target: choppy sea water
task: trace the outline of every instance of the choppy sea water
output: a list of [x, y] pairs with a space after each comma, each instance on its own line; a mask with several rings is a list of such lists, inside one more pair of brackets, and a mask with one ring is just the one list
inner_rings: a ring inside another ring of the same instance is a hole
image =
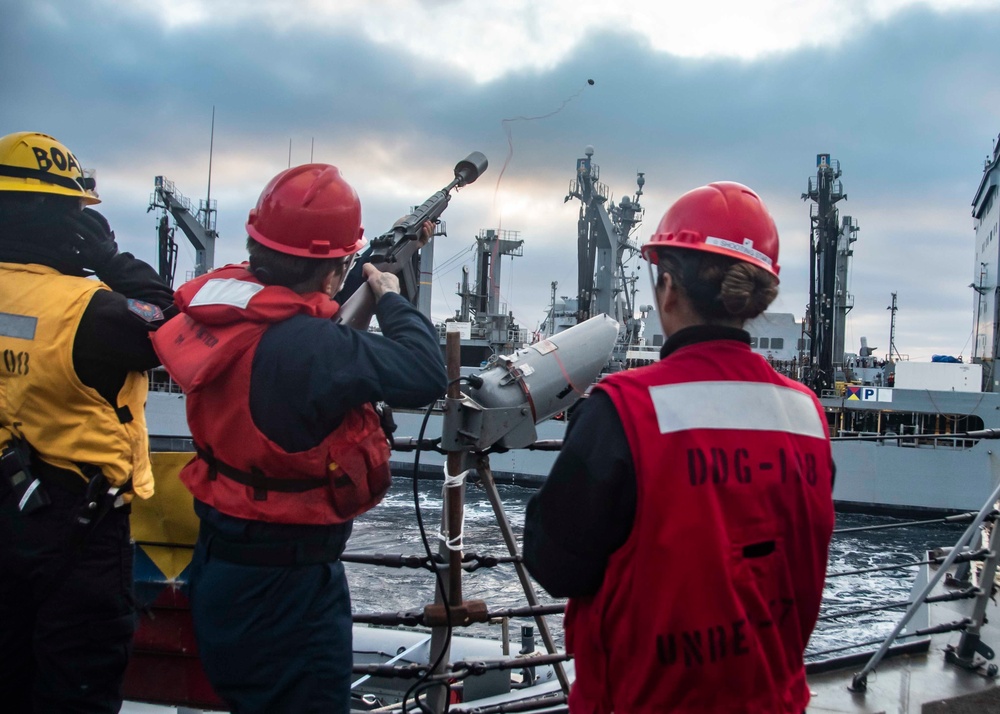
[[[922, 560], [927, 548], [953, 545], [964, 529], [961, 525], [935, 524], [835, 535], [832, 545], [822, 614], [867, 608], [908, 600], [916, 568], [911, 568], [841, 576], [832, 574]], [[424, 554], [415, 512], [412, 481], [398, 476], [383, 503], [356, 521], [348, 552], [417, 555]], [[425, 569], [394, 569], [380, 566], [346, 563], [354, 611], [360, 613], [419, 611], [434, 600], [434, 576]], [[815, 653], [850, 643], [862, 643], [888, 635], [906, 608], [895, 608], [842, 619], [819, 621], [808, 650]], [[484, 490], [472, 484], [466, 489], [464, 543], [466, 552], [497, 556], [508, 556], [497, 520]], [[485, 600], [490, 611], [526, 605], [525, 595], [511, 563], [463, 574], [463, 598]], [[435, 553], [442, 505], [442, 484], [425, 481], [418, 483], [420, 510]], [[525, 506], [534, 489], [505, 485], [497, 486], [513, 530], [519, 542], [523, 532]], [[837, 514], [837, 529], [904, 522], [863, 515]], [[485, 637], [501, 637], [499, 625], [476, 625], [459, 633]], [[548, 616], [548, 624], [558, 645], [562, 645], [561, 616]], [[512, 638], [520, 625], [534, 624], [530, 618], [510, 620]], [[538, 586], [535, 593], [542, 604], [558, 603]]]
[[[965, 527], [957, 525], [935, 524], [835, 535], [831, 548], [829, 574], [922, 560], [928, 548], [954, 544]], [[348, 552], [417, 555], [424, 553], [415, 515], [412, 481], [398, 475], [390, 492], [379, 506], [356, 520]], [[414, 611], [434, 601], [434, 576], [425, 569], [392, 569], [378, 566], [346, 563], [355, 613]], [[909, 568], [828, 578], [824, 594], [823, 613], [862, 609], [908, 599], [916, 568]], [[904, 610], [896, 607], [846, 619], [819, 622], [806, 653], [882, 638], [889, 634]], [[513, 565], [503, 564], [463, 574], [463, 594], [466, 599], [483, 599], [491, 611], [527, 604]], [[508, 556], [492, 507], [483, 490], [471, 485], [466, 490], [465, 550], [483, 555]], [[503, 485], [498, 488], [508, 519], [520, 543], [526, 504], [534, 489]], [[433, 535], [439, 524], [442, 504], [441, 483], [425, 481], [418, 483], [419, 502], [427, 532]], [[837, 528], [857, 528], [904, 521], [861, 515], [837, 514]], [[127, 702], [122, 711], [129, 714], [176, 714], [176, 708]], [[455, 632], [482, 637], [501, 638], [501, 626], [481, 624]], [[519, 626], [533, 624], [529, 617], [510, 621], [512, 652], [520, 648]], [[560, 616], [548, 616], [547, 622], [558, 647], [563, 644]], [[535, 591], [542, 604], [558, 603], [539, 588]], [[536, 635], [537, 648], [544, 648]]]

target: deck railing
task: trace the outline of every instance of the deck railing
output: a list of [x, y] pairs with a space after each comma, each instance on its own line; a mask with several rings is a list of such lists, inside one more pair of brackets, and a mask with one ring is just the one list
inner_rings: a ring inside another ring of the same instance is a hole
[[832, 437], [832, 441], [870, 441], [902, 448], [925, 448], [970, 449], [978, 443], [978, 439], [970, 437], [971, 433], [939, 434], [897, 434], [862, 431], [840, 430]]
[[[864, 692], [867, 688], [867, 677], [885, 657], [918, 610], [930, 602], [930, 594], [955, 563], [963, 561], [983, 560], [983, 567], [979, 577], [979, 585], [969, 591], [969, 596], [976, 598], [972, 617], [963, 620], [913, 632], [909, 636], [934, 634], [938, 632], [957, 631], [963, 632], [961, 643], [957, 648], [946, 652], [947, 661], [969, 669], [974, 668], [974, 657], [979, 640], [979, 633], [984, 623], [986, 607], [992, 595], [992, 587], [996, 576], [1000, 545], [1000, 529], [993, 524], [989, 548], [984, 551], [969, 547], [988, 517], [995, 520], [997, 515], [997, 501], [1000, 497], [1000, 485], [998, 485], [954, 546], [938, 565], [936, 570], [925, 585], [909, 604], [906, 611], [893, 630], [863, 668], [852, 680], [851, 691]], [[988, 665], [994, 676], [997, 670], [996, 665]]]

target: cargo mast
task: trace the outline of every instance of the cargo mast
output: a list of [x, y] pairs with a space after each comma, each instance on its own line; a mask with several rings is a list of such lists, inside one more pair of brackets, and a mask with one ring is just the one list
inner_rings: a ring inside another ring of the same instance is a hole
[[851, 246], [857, 239], [858, 225], [849, 215], [841, 218], [834, 204], [847, 197], [839, 180], [841, 173], [839, 161], [831, 161], [829, 154], [817, 154], [817, 176], [809, 179], [807, 192], [802, 194], [802, 199], [815, 202], [810, 206], [810, 292], [808, 315], [809, 360], [804, 381], [818, 394], [834, 388], [838, 372], [844, 369], [844, 334], [847, 314], [853, 307], [853, 296], [846, 290], [850, 258], [854, 254]]

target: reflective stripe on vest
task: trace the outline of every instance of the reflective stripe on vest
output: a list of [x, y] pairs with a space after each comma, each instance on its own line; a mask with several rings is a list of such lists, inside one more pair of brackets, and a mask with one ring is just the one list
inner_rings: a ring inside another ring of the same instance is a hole
[[109, 404], [96, 390], [82, 383], [74, 370], [72, 352], [80, 320], [95, 291], [110, 289], [96, 280], [64, 275], [53, 269], [41, 265], [0, 263], [0, 442], [5, 443], [12, 434], [22, 435], [46, 463], [84, 476], [79, 463], [98, 467], [113, 486], [123, 486], [131, 477], [136, 495], [147, 499], [153, 492], [144, 409], [147, 387], [146, 375], [138, 372], [128, 373], [115, 405]]
[[611, 397], [629, 443], [636, 475], [636, 516], [628, 541], [609, 557], [601, 587], [593, 597], [570, 599], [565, 622], [567, 648], [574, 653], [577, 676], [570, 695], [570, 710], [582, 712], [667, 711], [686, 714], [734, 710], [749, 714], [801, 714], [809, 700], [802, 655], [819, 611], [833, 520], [830, 447], [819, 402], [801, 386], [781, 377], [746, 345], [732, 340], [716, 340], [683, 347], [655, 365], [610, 375], [594, 387]]
[[694, 429], [731, 429], [765, 431], [777, 431], [825, 439], [828, 434], [826, 426], [820, 419], [813, 400], [809, 395], [795, 389], [773, 384], [725, 381], [706, 381], [651, 386], [648, 390], [656, 412], [660, 434], [664, 434]]

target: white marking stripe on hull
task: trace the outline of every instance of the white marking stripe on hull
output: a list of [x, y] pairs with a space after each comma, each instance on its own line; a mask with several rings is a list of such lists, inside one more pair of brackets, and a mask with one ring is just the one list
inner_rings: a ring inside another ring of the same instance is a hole
[[790, 388], [751, 382], [716, 381], [712, 382], [694, 382], [651, 387], [649, 391], [657, 415], [660, 432], [664, 434], [695, 429], [723, 429], [777, 431], [819, 438], [827, 438], [827, 427], [820, 418], [811, 396]]

